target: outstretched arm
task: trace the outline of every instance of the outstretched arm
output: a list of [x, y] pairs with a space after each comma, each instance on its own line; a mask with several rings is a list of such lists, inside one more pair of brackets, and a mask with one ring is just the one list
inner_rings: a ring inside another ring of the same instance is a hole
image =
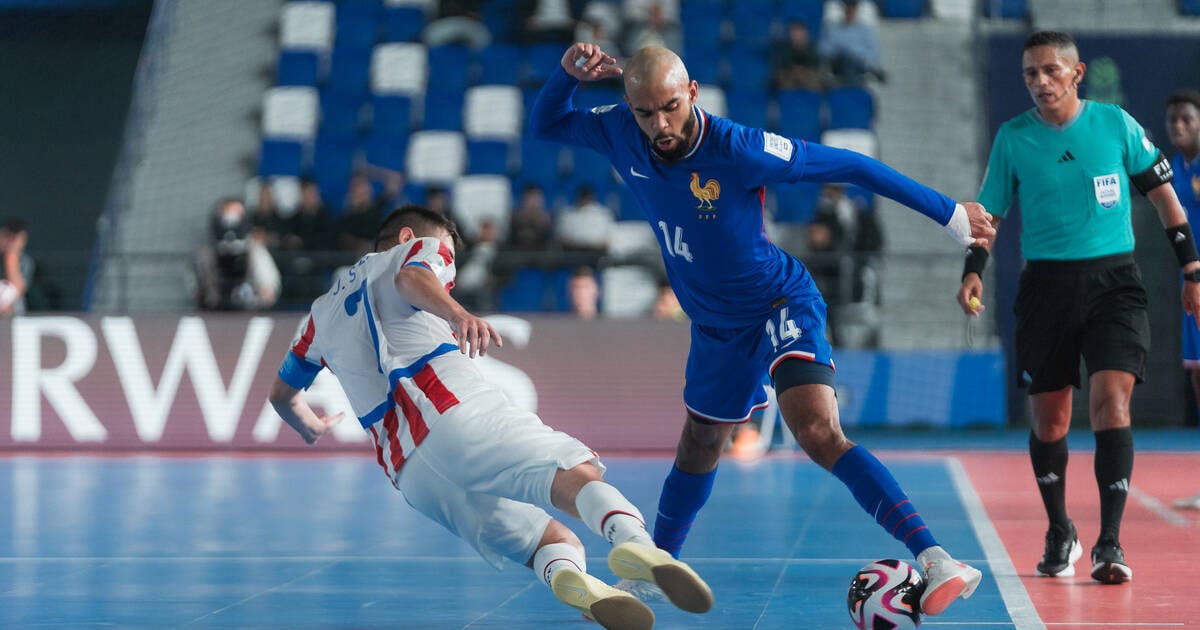
[[590, 81], [619, 76], [622, 72], [615, 59], [593, 43], [575, 43], [565, 51], [559, 65], [547, 80], [534, 103], [530, 117], [530, 128], [536, 137], [546, 140], [571, 140], [579, 136], [587, 136], [579, 126], [587, 123], [579, 119], [584, 113], [575, 111], [572, 105], [572, 97], [580, 81]]
[[297, 431], [307, 444], [313, 444], [343, 419], [344, 413], [340, 412], [334, 416], [321, 416], [315, 413], [305, 400], [302, 391], [286, 383], [277, 375], [271, 389], [269, 400], [273, 408], [287, 424]]
[[485, 320], [469, 312], [451, 296], [434, 273], [423, 265], [413, 264], [401, 268], [395, 275], [394, 282], [396, 289], [407, 302], [415, 307], [435, 315], [447, 321], [455, 332], [461, 352], [472, 357], [485, 354], [490, 344], [494, 341], [497, 346], [503, 346], [502, 338], [496, 330]]

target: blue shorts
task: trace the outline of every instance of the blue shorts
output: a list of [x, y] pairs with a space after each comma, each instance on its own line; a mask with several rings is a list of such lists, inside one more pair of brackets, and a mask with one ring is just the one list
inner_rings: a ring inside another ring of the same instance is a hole
[[692, 324], [690, 350], [685, 372], [684, 403], [693, 415], [709, 421], [737, 423], [747, 421], [754, 410], [764, 408], [768, 402], [763, 382], [783, 360], [791, 358], [798, 358], [833, 367], [832, 349], [826, 337], [826, 304], [818, 297], [812, 295], [794, 298], [773, 310], [769, 318], [759, 324], [736, 328], [722, 328]]
[[1183, 364], [1186, 369], [1200, 369], [1200, 331], [1197, 330], [1197, 323], [1195, 317], [1183, 311], [1182, 324], [1182, 338], [1181, 336]]

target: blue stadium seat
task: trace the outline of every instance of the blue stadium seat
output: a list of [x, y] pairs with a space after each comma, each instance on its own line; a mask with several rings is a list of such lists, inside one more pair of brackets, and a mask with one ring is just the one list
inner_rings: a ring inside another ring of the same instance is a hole
[[588, 148], [573, 146], [567, 148], [572, 157], [572, 167], [568, 175], [567, 190], [573, 190], [581, 184], [590, 184], [595, 191], [597, 198], [601, 199], [614, 189], [617, 183], [612, 174], [612, 167], [606, 158], [600, 154]]
[[[734, 31], [734, 40], [735, 45], [762, 53], [767, 49], [771, 41], [772, 21], [777, 13], [774, 0], [737, 0], [731, 4], [731, 15]], [[769, 60], [760, 58], [760, 62]], [[741, 67], [734, 65], [740, 71]]]
[[543, 311], [547, 303], [547, 275], [544, 270], [537, 268], [520, 268], [515, 271], [512, 281], [499, 292], [499, 310], [504, 311]]
[[521, 72], [522, 52], [520, 47], [510, 44], [492, 44], [479, 52], [477, 58], [479, 66], [479, 82], [483, 84], [514, 85], [519, 85]]
[[471, 52], [467, 47], [458, 45], [448, 45], [428, 48], [428, 70], [427, 89], [433, 90], [464, 91], [471, 82], [472, 56]]
[[882, 0], [880, 8], [883, 17], [889, 18], [906, 19], [918, 19], [924, 17], [926, 0]]
[[495, 42], [508, 43], [515, 42], [516, 0], [491, 0], [483, 3], [482, 18]]
[[353, 137], [318, 136], [314, 144], [313, 165], [313, 172], [324, 199], [331, 209], [339, 213], [343, 205], [354, 163], [355, 144]]
[[684, 49], [690, 52], [697, 52], [705, 48], [719, 49], [723, 41], [723, 22], [725, 18], [725, 8], [724, 3], [717, 0], [691, 0], [680, 3], [680, 18], [682, 25]]
[[1014, 19], [1023, 20], [1029, 18], [1029, 13], [1027, 0], [982, 0], [984, 9], [984, 16], [995, 18]]
[[425, 11], [422, 7], [414, 5], [397, 5], [385, 7], [382, 18], [382, 28], [383, 40], [389, 42], [414, 42], [420, 40], [420, 35], [426, 23]]
[[357, 98], [327, 90], [320, 94], [320, 120], [319, 133], [323, 135], [342, 136], [351, 136], [357, 133], [360, 125], [361, 102]]
[[524, 71], [522, 75], [522, 83], [528, 85], [540, 85], [544, 82], [561, 62], [566, 46], [558, 44], [537, 44], [525, 47], [524, 64]]
[[1179, 9], [1182, 15], [1200, 16], [1200, 0], [1179, 0]]
[[803, 22], [807, 25], [810, 35], [810, 39], [813, 43], [820, 41], [821, 29], [824, 17], [824, 2], [817, 0], [781, 0], [779, 15], [784, 22], [799, 21]]
[[822, 185], [818, 183], [802, 182], [793, 184], [781, 184], [776, 187], [776, 199], [777, 205], [775, 220], [779, 222], [802, 223], [810, 221], [814, 214]]
[[334, 47], [331, 54], [327, 90], [361, 101], [365, 100], [369, 90], [370, 49]]
[[520, 178], [526, 182], [533, 182], [546, 187], [554, 185], [559, 178], [559, 159], [562, 149], [562, 145], [552, 142], [542, 141], [527, 135], [522, 138], [520, 160]]
[[847, 128], [868, 129], [873, 128], [874, 110], [874, 101], [872, 93], [863, 87], [853, 86], [849, 86], [830, 90], [827, 94], [829, 109], [829, 129], [843, 129]]
[[743, 89], [739, 90], [735, 89], [726, 94], [727, 106], [730, 119], [747, 126], [768, 129], [768, 111], [769, 99], [768, 92], [764, 90]]
[[710, 47], [685, 47], [684, 59], [691, 79], [695, 80], [702, 85], [722, 85], [724, 72], [724, 55], [721, 48], [717, 46]]
[[492, 140], [467, 140], [467, 174], [486, 174], [509, 175], [509, 170], [510, 144], [504, 141]]
[[412, 129], [412, 100], [409, 96], [397, 95], [380, 95], [372, 97], [372, 130], [377, 133], [408, 136]]
[[730, 51], [729, 60], [731, 70], [728, 83], [730, 88], [727, 93], [743, 90], [763, 91], [770, 87], [771, 75], [771, 66], [769, 54], [765, 50], [743, 46], [739, 38], [734, 48]]
[[426, 93], [424, 103], [424, 115], [422, 128], [428, 130], [439, 130], [462, 131], [462, 116], [464, 94], [460, 91], [432, 90]]
[[821, 116], [822, 93], [810, 90], [783, 90], [778, 93], [779, 121], [777, 125], [780, 133], [789, 137], [819, 142], [822, 129]]
[[400, 172], [405, 171], [405, 161], [408, 142], [408, 135], [394, 135], [386, 133], [374, 132], [363, 140], [362, 147], [365, 160], [368, 164]]
[[376, 43], [378, 38], [378, 20], [380, 8], [377, 4], [358, 2], [344, 2], [337, 5], [335, 23], [335, 48], [348, 48], [356, 50], [369, 52]]
[[282, 50], [278, 58], [276, 84], [282, 86], [316, 86], [319, 80], [320, 59], [318, 53], [312, 50]]
[[284, 175], [289, 176], [299, 176], [303, 170], [304, 147], [302, 142], [289, 140], [264, 138], [261, 143], [258, 174], [264, 176]]

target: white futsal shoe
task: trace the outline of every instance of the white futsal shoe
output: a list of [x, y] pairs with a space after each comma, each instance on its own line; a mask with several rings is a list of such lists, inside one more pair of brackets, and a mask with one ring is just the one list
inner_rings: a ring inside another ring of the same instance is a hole
[[552, 591], [559, 600], [583, 613], [586, 618], [595, 621], [607, 630], [649, 630], [653, 627], [655, 620], [654, 614], [648, 606], [629, 594], [611, 587], [593, 576], [573, 569], [561, 569], [555, 572], [551, 580]]
[[921, 611], [927, 615], [939, 615], [957, 598], [967, 599], [973, 594], [981, 581], [982, 573], [978, 570], [955, 560], [940, 546], [934, 546], [922, 552], [917, 559], [925, 579], [925, 590], [921, 597]]
[[704, 613], [711, 609], [714, 601], [712, 591], [702, 578], [685, 563], [674, 558], [670, 553], [657, 548], [627, 542], [613, 547], [608, 556], [609, 567], [622, 581], [637, 580], [654, 585], [677, 607], [687, 612]]

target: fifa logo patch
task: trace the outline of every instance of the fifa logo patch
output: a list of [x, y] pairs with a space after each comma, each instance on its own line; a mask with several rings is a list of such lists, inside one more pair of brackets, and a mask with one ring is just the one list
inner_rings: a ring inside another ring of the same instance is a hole
[[[700, 176], [698, 172], [691, 172], [690, 189], [694, 197], [700, 201], [697, 209], [702, 211], [700, 216], [701, 219], [710, 218], [715, 218], [715, 213], [716, 209], [712, 203], [720, 197], [721, 188], [719, 182], [714, 179], [709, 179], [702, 186]], [[707, 215], [704, 211], [710, 211]]]
[[1093, 177], [1095, 197], [1098, 203], [1105, 209], [1109, 209], [1115, 206], [1121, 200], [1121, 191], [1120, 180], [1116, 174]]

